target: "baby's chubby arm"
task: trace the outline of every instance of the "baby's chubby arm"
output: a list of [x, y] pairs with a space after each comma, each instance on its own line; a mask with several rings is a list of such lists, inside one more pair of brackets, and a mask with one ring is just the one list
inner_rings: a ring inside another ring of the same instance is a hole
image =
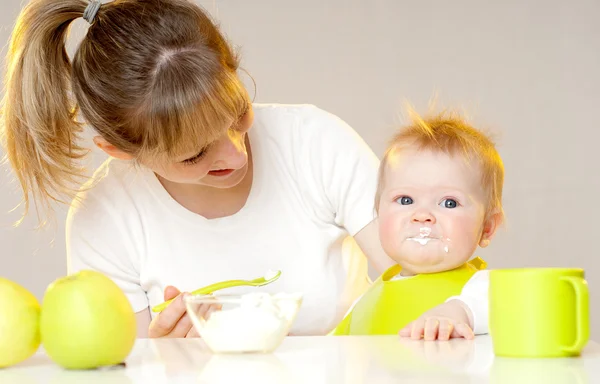
[[400, 336], [418, 339], [422, 337], [426, 340], [446, 340], [450, 338], [463, 337], [470, 340], [476, 335], [488, 333], [488, 315], [489, 301], [488, 297], [489, 277], [489, 271], [483, 270], [475, 273], [471, 279], [465, 284], [460, 295], [451, 297], [446, 302], [435, 307], [425, 313], [400, 331]]

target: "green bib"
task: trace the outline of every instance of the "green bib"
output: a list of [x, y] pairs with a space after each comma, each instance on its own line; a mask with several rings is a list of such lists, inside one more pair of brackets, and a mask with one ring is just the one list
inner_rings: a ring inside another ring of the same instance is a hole
[[429, 274], [422, 274], [396, 280], [390, 280], [399, 273], [402, 268], [398, 265], [392, 266], [380, 276], [357, 302], [352, 309], [335, 329], [328, 334], [332, 335], [383, 335], [396, 334], [409, 323], [417, 318], [430, 309], [444, 302], [449, 298], [460, 294], [467, 281], [478, 271], [486, 268], [486, 263], [481, 258], [477, 257], [462, 265], [452, 270]]

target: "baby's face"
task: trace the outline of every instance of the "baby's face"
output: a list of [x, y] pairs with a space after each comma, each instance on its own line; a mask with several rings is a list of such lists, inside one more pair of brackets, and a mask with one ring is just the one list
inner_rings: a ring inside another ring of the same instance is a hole
[[384, 249], [391, 258], [403, 267], [401, 274], [406, 275], [444, 271], [460, 266], [472, 257], [478, 245], [487, 246], [495, 229], [491, 220], [484, 222], [487, 203], [481, 183], [479, 166], [473, 165], [469, 166], [461, 157], [426, 150], [418, 151], [409, 147], [391, 154], [387, 167], [379, 207], [379, 224], [380, 238]]

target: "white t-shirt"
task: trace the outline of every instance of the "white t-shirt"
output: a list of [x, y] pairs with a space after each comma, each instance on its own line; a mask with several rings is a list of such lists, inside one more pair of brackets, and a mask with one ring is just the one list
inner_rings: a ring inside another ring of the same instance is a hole
[[260, 288], [242, 287], [226, 289], [222, 293], [244, 293], [258, 289], [270, 292], [301, 292], [304, 296], [303, 303], [291, 333], [297, 335], [324, 335], [336, 325], [350, 306], [369, 286], [367, 261], [352, 237], [374, 219], [374, 198], [379, 160], [360, 136], [339, 118], [312, 105], [255, 104], [255, 121], [248, 134], [253, 155], [253, 185], [246, 204], [238, 213], [224, 218], [207, 219], [184, 208], [169, 195], [152, 172], [120, 160], [108, 160], [95, 172], [96, 185], [79, 195], [79, 202], [71, 207], [67, 221], [67, 249], [69, 274], [84, 269], [94, 269], [111, 277], [126, 294], [136, 312], [162, 303], [165, 286], [173, 285], [183, 291], [191, 291], [215, 282], [232, 279], [252, 279], [262, 276], [270, 269], [283, 271], [278, 281]]

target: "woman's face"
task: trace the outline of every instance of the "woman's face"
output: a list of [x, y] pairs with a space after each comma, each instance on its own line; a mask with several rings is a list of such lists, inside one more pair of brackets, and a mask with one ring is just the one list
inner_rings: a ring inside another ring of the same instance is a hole
[[220, 137], [203, 148], [199, 148], [195, 153], [189, 153], [182, 156], [176, 161], [162, 165], [147, 165], [159, 176], [174, 183], [202, 185], [217, 188], [230, 188], [239, 184], [244, 178], [248, 169], [247, 133], [252, 125], [254, 116], [251, 103], [246, 111], [236, 123], [231, 123], [223, 128], [223, 133]]

